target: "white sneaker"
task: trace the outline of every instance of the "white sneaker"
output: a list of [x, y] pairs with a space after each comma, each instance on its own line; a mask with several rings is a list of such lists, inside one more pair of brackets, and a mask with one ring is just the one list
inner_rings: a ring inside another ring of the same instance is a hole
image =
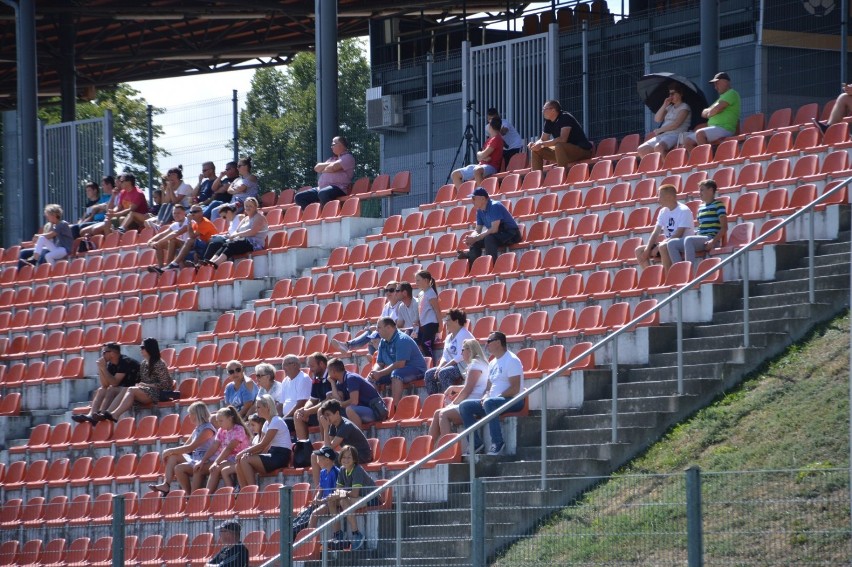
[[332, 339], [332, 342], [337, 349], [344, 353], [348, 353], [350, 349], [349, 348], [347, 343], [336, 339]]
[[487, 454], [491, 456], [497, 456], [502, 455], [503, 451], [505, 447], [505, 443], [501, 443], [497, 444], [492, 444], [490, 449]]

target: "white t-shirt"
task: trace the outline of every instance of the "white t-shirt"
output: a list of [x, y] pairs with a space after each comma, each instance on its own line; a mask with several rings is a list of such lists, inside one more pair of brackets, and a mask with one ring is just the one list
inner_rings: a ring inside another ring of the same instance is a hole
[[431, 299], [437, 299], [437, 293], [431, 287], [420, 291], [418, 299], [418, 314], [421, 326], [432, 323], [438, 323], [437, 314], [431, 303]]
[[503, 392], [511, 387], [510, 377], [515, 376], [520, 376], [521, 382], [521, 388], [523, 383], [523, 367], [519, 358], [513, 353], [507, 350], [500, 358], [493, 359], [489, 364], [488, 375], [491, 385], [488, 395], [489, 398], [496, 397], [501, 397]]
[[442, 357], [443, 362], [448, 363], [454, 360], [463, 368], [463, 356], [462, 349], [464, 341], [470, 339], [474, 338], [470, 331], [466, 327], [462, 327], [458, 332], [452, 335], [448, 336], [444, 343], [444, 347]]
[[402, 329], [408, 329], [420, 324], [419, 323], [419, 307], [416, 299], [412, 298], [411, 304], [407, 306], [401, 301], [397, 303], [396, 307], [398, 320], [402, 320], [402, 324], [398, 326]]
[[175, 192], [176, 202], [173, 204], [182, 204], [188, 208], [191, 204], [191, 197], [193, 192], [193, 188], [187, 183], [183, 183], [176, 188]]
[[474, 359], [466, 371], [466, 376], [465, 383], [467, 383], [468, 377], [472, 371], [480, 371], [480, 374], [468, 398], [474, 400], [481, 399], [486, 389], [488, 383], [489, 367], [487, 363], [479, 359]]
[[[522, 138], [518, 132], [514, 127], [509, 120], [505, 118], [501, 118], [502, 123], [501, 130], [506, 127], [506, 133], [501, 135], [503, 139], [505, 147], [509, 149], [519, 149], [523, 147], [524, 143]], [[488, 137], [487, 126], [486, 124], [486, 137]]]
[[694, 221], [691, 210], [687, 206], [682, 203], [678, 203], [677, 207], [673, 210], [663, 207], [658, 217], [657, 224], [662, 230], [665, 237], [669, 239], [677, 229], [682, 227], [686, 228], [681, 237], [691, 236], [694, 232]]
[[[168, 228], [173, 232], [175, 232], [188, 225], [190, 221], [188, 216], [181, 222], [174, 221]], [[177, 237], [177, 239], [182, 241], [186, 241], [189, 235], [189, 231], [187, 230], [182, 234]]]
[[292, 379], [286, 376], [281, 384], [280, 396], [276, 400], [282, 403], [282, 415], [287, 416], [297, 404], [300, 401], [309, 399], [311, 394], [312, 382], [308, 375], [301, 371]]
[[268, 394], [276, 401], [280, 401], [280, 399], [282, 388], [282, 384], [279, 382], [273, 379], [272, 387], [270, 391], [266, 391], [263, 387], [258, 386], [258, 392], [256, 398], [256, 403], [263, 395]]
[[292, 444], [290, 433], [288, 427], [284, 421], [280, 416], [275, 416], [269, 421], [265, 422], [262, 428], [263, 437], [270, 429], [275, 430], [275, 434], [270, 447], [281, 447], [290, 449]]
[[390, 317], [396, 321], [398, 318], [398, 313], [396, 307], [399, 303], [393, 305], [388, 302], [386, 302], [383, 307], [382, 311], [379, 318]]

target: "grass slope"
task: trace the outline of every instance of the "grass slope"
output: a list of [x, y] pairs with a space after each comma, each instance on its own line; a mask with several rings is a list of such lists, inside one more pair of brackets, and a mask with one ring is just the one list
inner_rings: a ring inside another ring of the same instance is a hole
[[705, 565], [837, 565], [850, 562], [849, 503], [849, 313], [814, 330], [809, 336], [747, 379], [736, 389], [675, 428], [651, 448], [604, 483], [542, 525], [536, 533], [512, 546], [494, 565], [686, 565], [685, 468], [695, 465], [701, 467]]

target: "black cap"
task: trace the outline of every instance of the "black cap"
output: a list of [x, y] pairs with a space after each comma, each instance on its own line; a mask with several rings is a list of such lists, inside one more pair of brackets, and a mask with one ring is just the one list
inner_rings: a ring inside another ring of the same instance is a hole
[[332, 448], [328, 446], [324, 446], [321, 448], [313, 451], [313, 455], [322, 456], [334, 461], [336, 460], [337, 456], [336, 452]]
[[476, 197], [477, 196], [481, 197], [490, 198], [490, 196], [486, 189], [482, 187], [477, 187], [472, 193], [472, 197]]
[[715, 82], [719, 80], [726, 80], [730, 82], [731, 80], [729, 76], [726, 72], [718, 72], [711, 81], [708, 82], [712, 83]]
[[236, 520], [227, 520], [220, 524], [217, 529], [220, 530], [226, 530], [231, 531], [238, 535], [241, 533], [241, 528], [240, 523]]

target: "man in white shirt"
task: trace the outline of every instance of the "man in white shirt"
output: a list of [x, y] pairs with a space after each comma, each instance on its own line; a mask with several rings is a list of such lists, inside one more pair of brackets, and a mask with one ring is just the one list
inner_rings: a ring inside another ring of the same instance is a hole
[[641, 268], [647, 268], [654, 257], [659, 257], [665, 273], [671, 267], [672, 261], [669, 255], [667, 245], [668, 239], [677, 239], [692, 235], [694, 231], [694, 219], [691, 211], [686, 205], [678, 202], [676, 188], [671, 183], [659, 187], [659, 203], [662, 208], [647, 244], [643, 244], [636, 249], [636, 257]]
[[413, 289], [410, 283], [406, 282], [401, 282], [396, 289], [398, 301], [395, 307], [397, 316], [396, 322], [397, 328], [409, 334], [414, 330], [419, 328], [419, 310], [418, 301], [413, 298]]
[[425, 373], [425, 385], [429, 394], [441, 393], [446, 391], [451, 385], [459, 383], [463, 378], [463, 374], [465, 370], [462, 352], [462, 346], [465, 340], [475, 338], [466, 327], [467, 319], [466, 314], [463, 310], [455, 308], [449, 310], [445, 319], [445, 323], [448, 334], [444, 342], [442, 357], [438, 364]]
[[[465, 428], [472, 426], [480, 418], [507, 404], [511, 404], [508, 412], [520, 411], [524, 404], [523, 400], [512, 401], [521, 391], [523, 379], [523, 366], [519, 358], [513, 353], [507, 350], [505, 333], [492, 332], [486, 342], [486, 349], [493, 358], [489, 364], [489, 388], [484, 394], [481, 400], [464, 400], [458, 407]], [[488, 423], [492, 444], [488, 455], [501, 455], [505, 446], [499, 418]], [[482, 451], [484, 447], [481, 436], [477, 430], [475, 435], [474, 446], [470, 452], [471, 455]]]
[[[375, 336], [376, 324], [366, 326], [368, 327], [358, 335], [348, 341], [342, 341], [335, 339], [330, 340], [341, 352], [346, 353], [368, 344], [368, 351], [371, 356], [376, 350], [370, 343]], [[398, 317], [396, 309], [401, 294], [397, 293], [399, 283], [395, 281], [391, 281], [386, 284], [382, 290], [386, 297], [386, 301], [381, 312], [378, 319], [386, 317], [390, 317], [397, 321]]]
[[[312, 382], [309, 376], [302, 371], [298, 357], [291, 355], [286, 355], [282, 364], [285, 376], [281, 384], [280, 398], [276, 401], [281, 402], [281, 414], [290, 428], [293, 423], [293, 419], [286, 419], [293, 416], [295, 412], [303, 407], [311, 396]], [[296, 433], [294, 425], [290, 434]]]
[[163, 267], [176, 269], [180, 267], [172, 262], [177, 250], [181, 247], [188, 237], [189, 233], [190, 225], [185, 206], [181, 204], [174, 205], [173, 214], [174, 222], [164, 231], [158, 233], [147, 242], [147, 245], [156, 251], [157, 265], [148, 267], [148, 271], [162, 273]]
[[504, 167], [507, 166], [512, 156], [520, 152], [524, 146], [524, 142], [521, 136], [508, 119], [501, 117], [496, 108], [489, 108], [486, 113], [488, 123], [494, 118], [500, 118], [501, 124], [500, 134], [503, 139], [504, 145], [503, 155]]

